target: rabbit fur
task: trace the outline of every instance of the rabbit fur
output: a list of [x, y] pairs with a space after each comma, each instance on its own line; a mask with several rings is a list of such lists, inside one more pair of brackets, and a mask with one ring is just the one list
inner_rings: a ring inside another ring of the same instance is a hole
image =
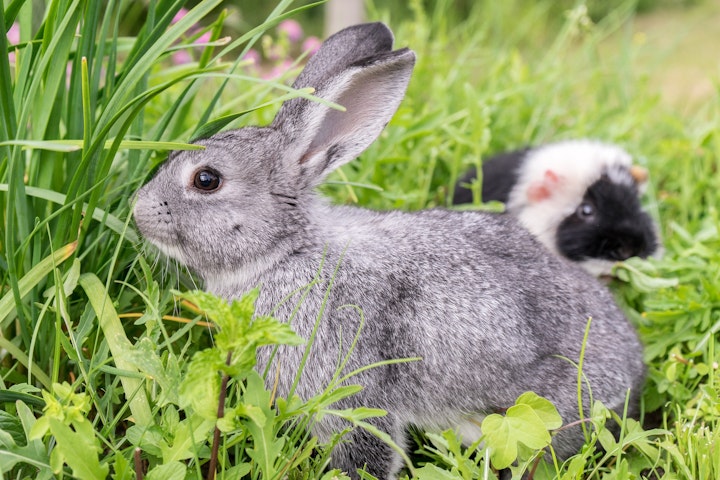
[[[616, 262], [635, 256], [643, 258], [660, 254], [657, 225], [642, 207], [640, 197], [646, 188], [647, 170], [632, 163], [632, 156], [617, 145], [586, 139], [576, 139], [557, 142], [498, 154], [484, 161], [482, 167], [482, 198], [484, 202], [495, 200], [506, 203], [507, 212], [517, 217], [523, 225], [553, 252], [576, 262], [596, 276], [610, 275]], [[458, 181], [453, 197], [453, 205], [472, 202], [472, 191], [466, 187], [478, 174], [472, 169]]]
[[[456, 427], [470, 441], [478, 437], [477, 423], [483, 416], [510, 407], [520, 394], [530, 389], [554, 402], [566, 423], [578, 419], [576, 368], [567, 359], [578, 362], [588, 317], [592, 317], [583, 370], [595, 398], [621, 413], [630, 388], [630, 411], [635, 414], [644, 376], [641, 347], [635, 332], [606, 289], [581, 269], [550, 254], [511, 217], [436, 209], [416, 212], [376, 211], [328, 204], [313, 191], [327, 173], [357, 157], [379, 135], [402, 101], [416, 58], [407, 48], [392, 51], [393, 33], [381, 22], [348, 27], [327, 39], [296, 80], [294, 88], [315, 87], [317, 96], [346, 106], [346, 113], [300, 98], [285, 102], [271, 125], [224, 132], [199, 142], [206, 150], [174, 152], [152, 179], [138, 191], [134, 216], [142, 235], [166, 254], [189, 266], [203, 278], [208, 290], [231, 300], [260, 284], [257, 312], [288, 320], [301, 337], [315, 339], [295, 393], [306, 399], [326, 387], [362, 322], [359, 340], [343, 372], [385, 360], [418, 357], [422, 360], [366, 369], [350, 380], [365, 387], [360, 393], [336, 403], [339, 409], [363, 406], [386, 409], [389, 414], [370, 420], [403, 447], [408, 424], [434, 430]], [[362, 467], [379, 478], [394, 478], [402, 465], [400, 456], [380, 440], [362, 429], [355, 429], [333, 450], [331, 465], [357, 478], [356, 469]], [[289, 394], [305, 348], [282, 346], [270, 366], [269, 385], [278, 373], [278, 395]], [[552, 444], [562, 458], [575, 453], [584, 440], [579, 428], [559, 431]], [[349, 426], [342, 420], [327, 414], [312, 430], [322, 441]], [[268, 366], [271, 351], [262, 348], [258, 355], [259, 369]], [[585, 387], [585, 410], [590, 403]]]

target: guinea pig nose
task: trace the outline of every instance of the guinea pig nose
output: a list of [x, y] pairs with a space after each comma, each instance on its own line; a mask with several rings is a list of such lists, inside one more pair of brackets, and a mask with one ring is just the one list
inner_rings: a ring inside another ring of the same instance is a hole
[[624, 260], [633, 256], [634, 256], [634, 250], [636, 250], [630, 247], [626, 246], [622, 246], [617, 249], [615, 253], [617, 258], [620, 260]]
[[622, 242], [614, 249], [613, 254], [616, 260], [625, 260], [634, 256], [638, 256], [645, 250], [644, 243], [640, 238], [635, 241], [628, 241]]

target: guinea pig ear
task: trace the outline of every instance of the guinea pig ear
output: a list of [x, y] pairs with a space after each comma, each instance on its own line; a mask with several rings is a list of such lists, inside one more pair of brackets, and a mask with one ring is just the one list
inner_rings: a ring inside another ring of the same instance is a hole
[[641, 189], [645, 185], [648, 179], [649, 174], [647, 169], [641, 166], [632, 165], [629, 170], [631, 175]]
[[[346, 110], [339, 111], [320, 103], [301, 98], [297, 98], [284, 103], [271, 127], [280, 130], [284, 138], [285, 150], [281, 158], [283, 174], [299, 188], [311, 187], [319, 183], [327, 173], [355, 158], [375, 140], [393, 116], [404, 96], [415, 61], [415, 54], [408, 48], [392, 51], [386, 41], [389, 30], [376, 27], [383, 24], [371, 24], [369, 29], [354, 27], [345, 35], [347, 29], [331, 37], [321, 48], [316, 55], [323, 55], [319, 64], [309, 64], [310, 74], [303, 73], [294, 86], [303, 88], [310, 79], [320, 80], [315, 95], [323, 99], [342, 105]], [[373, 55], [357, 59], [357, 52], [351, 54], [353, 42], [359, 42], [355, 46], [359, 52], [374, 51]], [[369, 37], [374, 38], [372, 46], [365, 45]], [[379, 29], [382, 42], [373, 36]], [[333, 56], [340, 51], [343, 59], [337, 59]], [[351, 58], [353, 63], [344, 65]]]
[[560, 181], [560, 177], [552, 170], [549, 169], [545, 171], [542, 179], [530, 183], [527, 190], [527, 196], [529, 203], [537, 203], [552, 197], [553, 193], [559, 185]]

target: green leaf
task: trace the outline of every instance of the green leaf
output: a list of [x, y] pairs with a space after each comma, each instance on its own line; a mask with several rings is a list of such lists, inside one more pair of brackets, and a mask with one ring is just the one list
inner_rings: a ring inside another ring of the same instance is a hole
[[530, 406], [533, 410], [543, 422], [547, 430], [553, 430], [561, 427], [563, 423], [562, 419], [555, 406], [548, 400], [531, 391], [523, 393], [516, 401], [516, 404], [522, 404]]
[[[133, 348], [124, 351], [124, 359], [159, 385], [161, 390], [161, 398], [159, 402], [160, 406], [164, 406], [167, 402], [178, 403], [178, 384], [176, 379], [169, 376], [160, 358], [157, 353], [157, 347], [149, 338], [145, 337], [135, 344]], [[178, 362], [174, 355], [170, 355], [169, 362]]]
[[185, 478], [187, 473], [187, 467], [182, 463], [178, 461], [167, 463], [155, 467], [149, 471], [145, 477], [148, 480], [181, 480]]
[[678, 286], [679, 282], [679, 278], [670, 278], [654, 277], [642, 271], [640, 266], [643, 264], [641, 260], [633, 261], [629, 260], [617, 265], [612, 271], [625, 281], [629, 281], [635, 290], [640, 292], [647, 293], [666, 288], [670, 288]]
[[11, 436], [15, 443], [23, 447], [26, 443], [26, 439], [22, 424], [17, 417], [3, 410], [0, 410], [0, 430], [5, 432]]
[[191, 458], [197, 455], [198, 448], [206, 442], [214, 426], [214, 421], [208, 420], [196, 415], [181, 421], [175, 429], [171, 445], [164, 442], [160, 442], [160, 446], [164, 463], [174, 462]]
[[93, 480], [106, 478], [109, 470], [108, 464], [100, 464], [98, 457], [100, 450], [95, 433], [90, 422], [86, 420], [75, 424], [75, 431], [57, 419], [49, 418], [50, 430], [57, 443], [53, 453], [58, 452], [62, 461], [71, 467], [74, 476], [82, 480]]
[[158, 456], [158, 457], [162, 455], [161, 446], [164, 441], [161, 429], [156, 425], [149, 427], [133, 425], [126, 430], [126, 438], [130, 443], [132, 445], [142, 450], [151, 455]]
[[263, 478], [274, 478], [277, 473], [275, 462], [280, 459], [285, 441], [283, 437], [277, 438], [275, 430], [275, 412], [270, 407], [270, 393], [265, 388], [263, 380], [254, 370], [247, 378], [247, 385], [242, 399], [245, 404], [260, 408], [265, 418], [264, 423], [259, 424], [252, 420], [248, 420], [244, 423], [253, 440], [253, 447], [247, 450], [248, 456], [257, 463]]
[[[102, 330], [116, 365], [121, 370], [126, 370], [133, 373], [138, 372], [137, 368], [125, 359], [126, 353], [133, 350], [133, 346], [128, 339], [124, 331], [122, 323], [104, 286], [94, 274], [82, 274], [79, 279], [79, 283], [85, 291], [88, 298], [97, 316], [99, 325]], [[142, 426], [147, 426], [154, 422], [144, 387], [144, 381], [130, 376], [121, 375], [120, 380], [123, 386], [124, 392], [128, 399], [130, 410], [134, 418], [135, 423]]]
[[217, 418], [217, 413], [221, 380], [219, 372], [225, 366], [225, 359], [220, 351], [216, 349], [207, 349], [194, 354], [188, 366], [187, 372], [180, 385], [179, 390], [180, 405], [184, 407], [190, 406], [196, 412], [204, 418], [213, 420]]
[[487, 416], [483, 421], [481, 427], [486, 444], [491, 453], [491, 462], [496, 469], [508, 468], [518, 457], [518, 442], [519, 442], [534, 450], [542, 449], [551, 443], [551, 438], [543, 421], [531, 407], [525, 404], [516, 404], [508, 409], [506, 415], [492, 414]]
[[436, 465], [429, 463], [415, 471], [417, 480], [458, 480], [464, 478], [458, 473], [453, 473], [447, 470], [442, 469]]
[[226, 479], [240, 479], [244, 477], [251, 472], [252, 463], [241, 463], [241, 464], [233, 466], [229, 468], [225, 469], [224, 474]]

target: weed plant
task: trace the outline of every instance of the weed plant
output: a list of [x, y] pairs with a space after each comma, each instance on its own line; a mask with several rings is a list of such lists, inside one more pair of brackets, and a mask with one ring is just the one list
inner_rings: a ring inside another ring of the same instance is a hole
[[[346, 371], [314, 399], [276, 398], [253, 366], [256, 347], [302, 342], [282, 322], [270, 317], [253, 318], [253, 292], [231, 306], [199, 291], [191, 274], [144, 249], [130, 218], [133, 193], [173, 149], [192, 149], [191, 140], [228, 127], [268, 122], [283, 99], [311, 93], [285, 87], [304, 55], [284, 64], [288, 71], [269, 81], [247, 65], [246, 53], [267, 44], [281, 21], [297, 14], [290, 0], [281, 0], [266, 20], [231, 39], [222, 37], [227, 12], [216, 9], [221, 0], [202, 0], [184, 12], [184, 0], [150, 0], [138, 26], [122, 25], [126, 13], [138, 7], [127, 1], [50, 0], [41, 12], [31, 0], [5, 2], [0, 29], [20, 33], [17, 40], [0, 35], [0, 88], [0, 201], [5, 229], [0, 240], [0, 468], [1, 478], [213, 478], [301, 478], [342, 477], [341, 472], [325, 471], [333, 444], [342, 441], [342, 432], [323, 445], [307, 432], [322, 415], [341, 415], [351, 428], [372, 428], [364, 419], [383, 413], [369, 406], [351, 411], [333, 411], [333, 403], [363, 387], [344, 384]], [[414, 0], [407, 18], [380, 2], [368, 4], [368, 19], [386, 21], [396, 33], [396, 44], [416, 49], [418, 61], [405, 101], [380, 139], [358, 159], [335, 173], [321, 189], [334, 201], [381, 209], [415, 209], [446, 206], [458, 175], [496, 151], [565, 138], [590, 137], [620, 143], [651, 171], [651, 186], [644, 201], [659, 223], [665, 257], [619, 264], [612, 288], [643, 338], [648, 374], [642, 422], [621, 418], [622, 432], [616, 439], [604, 428], [609, 414], [598, 401], [586, 423], [587, 444], [572, 458], [561, 464], [546, 446], [559, 421], [551, 404], [528, 392], [502, 415], [488, 417], [483, 444], [462, 447], [454, 432], [411, 433], [417, 445], [404, 475], [419, 478], [498, 478], [499, 467], [515, 478], [598, 478], [709, 479], [720, 477], [720, 242], [719, 219], [720, 97], [716, 94], [691, 116], [670, 112], [635, 65], [643, 47], [630, 32], [636, 5], [625, 2], [593, 22], [581, 3], [560, 19], [551, 1], [473, 2], [464, 19], [442, 14], [452, 8], [450, 0], [438, 0], [429, 8]], [[187, 52], [187, 63], [173, 64], [172, 54]], [[470, 208], [498, 210], [478, 202]]]

